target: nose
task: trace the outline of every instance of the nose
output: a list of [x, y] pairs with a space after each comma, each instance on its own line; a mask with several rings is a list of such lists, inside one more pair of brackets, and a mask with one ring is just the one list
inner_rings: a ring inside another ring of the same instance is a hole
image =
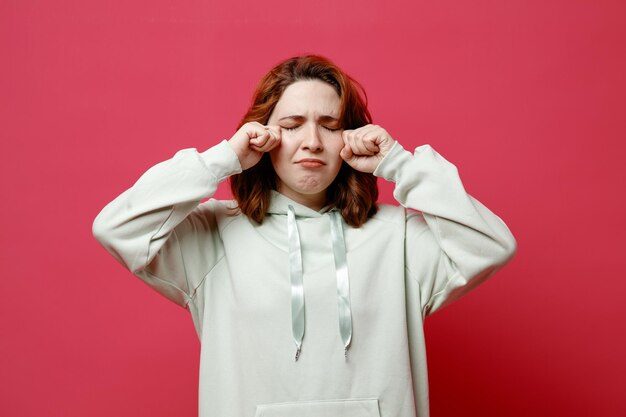
[[306, 149], [312, 152], [321, 152], [323, 149], [323, 145], [319, 130], [317, 125], [312, 124], [306, 133], [305, 132], [306, 136], [303, 140], [301, 145], [303, 149]]

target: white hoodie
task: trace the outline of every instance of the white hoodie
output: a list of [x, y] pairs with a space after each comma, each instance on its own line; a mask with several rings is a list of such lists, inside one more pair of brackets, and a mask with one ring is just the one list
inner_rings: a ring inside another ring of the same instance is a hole
[[[149, 169], [134, 185], [106, 206], [93, 222], [93, 234], [120, 263], [166, 297], [189, 310], [201, 343], [199, 398], [199, 417], [401, 417], [428, 416], [428, 388], [423, 318], [478, 286], [512, 258], [516, 250], [516, 241], [503, 221], [465, 191], [456, 168], [428, 145], [419, 146], [413, 155], [396, 142], [373, 174], [395, 182], [394, 198], [404, 207], [381, 205], [378, 213], [359, 228], [354, 228], [335, 217], [336, 210], [315, 211], [273, 191], [269, 212], [261, 226], [235, 210], [233, 201], [202, 200], [212, 196], [221, 181], [242, 170], [236, 155], [226, 140], [204, 152], [186, 149]], [[302, 349], [297, 361], [294, 356], [300, 338]]]

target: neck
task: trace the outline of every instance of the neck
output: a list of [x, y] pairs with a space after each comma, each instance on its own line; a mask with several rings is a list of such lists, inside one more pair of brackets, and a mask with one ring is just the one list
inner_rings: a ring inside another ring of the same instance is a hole
[[326, 190], [318, 193], [312, 194], [304, 194], [296, 192], [292, 190], [287, 187], [283, 187], [279, 186], [277, 191], [294, 201], [311, 209], [319, 212], [326, 204]]

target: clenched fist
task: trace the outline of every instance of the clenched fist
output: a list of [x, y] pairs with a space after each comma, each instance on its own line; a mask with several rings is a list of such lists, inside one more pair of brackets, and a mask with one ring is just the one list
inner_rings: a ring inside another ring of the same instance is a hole
[[396, 142], [381, 126], [369, 124], [353, 130], [345, 130], [342, 134], [344, 146], [340, 153], [341, 158], [353, 168], [362, 172], [372, 173], [384, 157]]
[[281, 130], [279, 126], [265, 126], [257, 122], [248, 122], [241, 126], [241, 127], [228, 142], [235, 151], [243, 171], [254, 166], [259, 162], [263, 154], [278, 146], [281, 140]]

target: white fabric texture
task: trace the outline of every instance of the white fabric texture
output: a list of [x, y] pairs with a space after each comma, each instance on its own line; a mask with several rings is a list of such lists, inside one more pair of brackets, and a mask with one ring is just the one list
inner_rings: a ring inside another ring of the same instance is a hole
[[[221, 181], [241, 171], [239, 160], [226, 140], [201, 153], [194, 149], [181, 150], [170, 159], [151, 167], [134, 185], [106, 206], [94, 220], [93, 234], [122, 265], [166, 297], [189, 310], [201, 343], [199, 398], [199, 417], [237, 417], [299, 415], [333, 417], [345, 416], [420, 417], [429, 416], [427, 368], [423, 324], [425, 317], [455, 300], [485, 281], [513, 257], [517, 244], [506, 223], [466, 192], [455, 167], [428, 145], [419, 146], [412, 154], [396, 142], [373, 174], [395, 183], [394, 196], [401, 206], [381, 205], [378, 213], [358, 229], [343, 223], [351, 308], [352, 337], [348, 357], [338, 327], [338, 299], [329, 210], [315, 211], [273, 191], [267, 218], [259, 225], [236, 211], [234, 202], [210, 199]], [[305, 318], [305, 329], [300, 358], [294, 362], [287, 210], [290, 204], [294, 208], [301, 246]]]

